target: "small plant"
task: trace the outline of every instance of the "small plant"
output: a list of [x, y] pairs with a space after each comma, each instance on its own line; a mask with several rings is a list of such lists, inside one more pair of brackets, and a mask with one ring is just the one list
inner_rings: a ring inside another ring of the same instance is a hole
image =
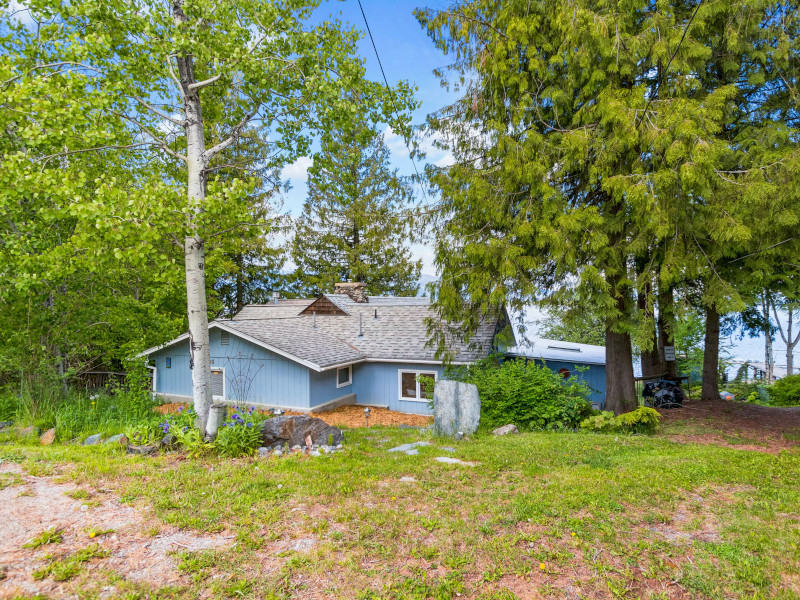
[[45, 545], [60, 543], [63, 541], [63, 528], [52, 527], [42, 532], [23, 545], [23, 548], [28, 548], [35, 549]]
[[660, 414], [652, 408], [640, 407], [633, 411], [616, 416], [610, 411], [603, 411], [599, 414], [585, 419], [581, 424], [582, 430], [604, 433], [618, 432], [644, 434], [650, 435], [654, 433], [660, 420]]
[[598, 414], [590, 417], [581, 422], [580, 428], [589, 431], [608, 433], [609, 432], [617, 431], [619, 426], [613, 412], [609, 411], [603, 411]]
[[51, 557], [52, 561], [50, 564], [33, 572], [32, 576], [34, 580], [42, 580], [51, 576], [54, 581], [67, 581], [73, 578], [80, 573], [83, 563], [87, 562], [95, 558], [104, 558], [109, 556], [110, 552], [97, 544], [93, 544], [85, 548], [79, 550], [73, 554], [59, 559]]
[[651, 408], [645, 407], [639, 407], [633, 411], [619, 415], [617, 419], [623, 430], [633, 433], [651, 435], [655, 432], [661, 417], [657, 411]]
[[222, 455], [233, 457], [253, 455], [261, 444], [261, 429], [257, 426], [263, 419], [261, 413], [256, 413], [253, 406], [248, 409], [234, 409], [230, 418], [223, 423], [219, 430], [215, 445]]

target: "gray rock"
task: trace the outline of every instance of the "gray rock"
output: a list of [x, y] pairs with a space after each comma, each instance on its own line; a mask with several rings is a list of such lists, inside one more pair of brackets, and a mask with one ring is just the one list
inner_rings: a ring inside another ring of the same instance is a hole
[[170, 433], [168, 433], [162, 437], [161, 442], [161, 447], [168, 449], [174, 449], [177, 445], [177, 441], [174, 435]]
[[308, 455], [318, 457], [322, 455], [321, 454], [318, 450], [313, 450]]
[[300, 416], [279, 416], [270, 418], [262, 422], [261, 427], [262, 443], [267, 445], [286, 442], [293, 446], [307, 444], [307, 439], [313, 444], [322, 444], [327, 443], [331, 446], [343, 442], [343, 435], [340, 429], [329, 425], [320, 419], [302, 415]]
[[415, 427], [405, 424], [401, 424], [397, 427], [400, 429], [415, 429]]
[[292, 550], [300, 552], [310, 550], [316, 543], [314, 539], [308, 538], [304, 538], [296, 541], [291, 547]]
[[434, 433], [435, 429], [433, 424], [420, 428], [420, 433], [423, 434]]
[[462, 440], [464, 437], [464, 433], [461, 431], [459, 431], [455, 433], [453, 437], [455, 441]]
[[102, 439], [102, 434], [95, 434], [88, 437], [83, 441], [83, 445], [95, 445], [101, 443]]
[[450, 464], [455, 464], [467, 466], [475, 466], [477, 463], [465, 461], [456, 458], [450, 457], [436, 457], [435, 460], [441, 463]]
[[259, 447], [257, 450], [258, 456], [264, 458], [262, 457], [266, 457], [270, 455], [270, 448], [264, 447]]
[[295, 445], [291, 447], [292, 452], [293, 451], [298, 451], [302, 450], [302, 446], [298, 445]]
[[419, 442], [409, 443], [389, 449], [388, 452], [407, 452], [418, 447], [429, 446], [431, 442], [421, 441], [417, 441]]
[[405, 454], [411, 456], [416, 455], [420, 454], [419, 453], [418, 449], [414, 448], [413, 449], [405, 451]]
[[455, 451], [456, 453], [456, 449], [451, 447], [442, 447], [441, 450], [454, 453]]
[[416, 481], [414, 477], [410, 476], [403, 476], [405, 477], [401, 477], [399, 481], [402, 482], [414, 482]]
[[127, 445], [129, 439], [123, 434], [116, 434], [106, 439], [104, 443], [108, 444], [117, 443], [121, 445]]
[[33, 437], [39, 435], [39, 429], [32, 425], [23, 429], [18, 432], [19, 437]]
[[492, 434], [496, 436], [502, 436], [512, 434], [518, 434], [519, 430], [515, 424], [508, 424], [493, 430]]
[[128, 454], [139, 455], [148, 455], [154, 453], [158, 450], [158, 445], [129, 445], [126, 449]]
[[9, 420], [7, 421], [0, 421], [0, 430], [1, 430], [12, 427], [14, 423], [13, 421]]
[[440, 380], [435, 383], [433, 408], [434, 412], [434, 425], [436, 432], [444, 435], [453, 436], [460, 432], [467, 435], [475, 433], [478, 427], [480, 419], [480, 400], [477, 388], [474, 384], [469, 384], [456, 381]]

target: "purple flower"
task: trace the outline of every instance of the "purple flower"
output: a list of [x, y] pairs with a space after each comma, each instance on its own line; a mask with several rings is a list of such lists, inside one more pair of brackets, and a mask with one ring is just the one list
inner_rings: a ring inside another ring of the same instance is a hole
[[252, 427], [252, 423], [249, 422], [245, 425], [248, 427]]

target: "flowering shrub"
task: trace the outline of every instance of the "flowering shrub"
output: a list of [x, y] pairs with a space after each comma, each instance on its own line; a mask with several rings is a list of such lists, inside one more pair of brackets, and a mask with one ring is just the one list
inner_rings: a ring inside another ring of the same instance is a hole
[[264, 415], [255, 411], [254, 406], [247, 409], [241, 408], [234, 408], [230, 416], [222, 425], [218, 433], [215, 445], [220, 454], [233, 457], [254, 454], [256, 450], [261, 444], [261, 430], [258, 426], [260, 422], [264, 420]]

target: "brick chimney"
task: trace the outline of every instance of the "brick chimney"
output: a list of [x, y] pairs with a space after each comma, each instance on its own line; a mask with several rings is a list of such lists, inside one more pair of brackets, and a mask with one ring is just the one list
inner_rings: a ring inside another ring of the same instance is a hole
[[362, 282], [340, 282], [335, 284], [335, 294], [345, 294], [351, 298], [356, 303], [368, 303], [368, 297], [366, 293], [366, 284]]

